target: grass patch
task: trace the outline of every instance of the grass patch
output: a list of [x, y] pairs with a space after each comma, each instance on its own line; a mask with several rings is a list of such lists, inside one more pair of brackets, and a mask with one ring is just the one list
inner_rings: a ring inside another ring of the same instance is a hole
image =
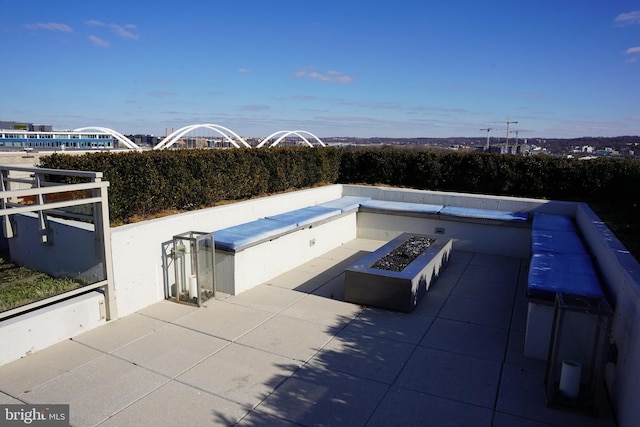
[[24, 267], [18, 266], [8, 261], [7, 253], [0, 256], [0, 311], [4, 311], [47, 298], [81, 287], [82, 284], [67, 278], [61, 278], [57, 279], [45, 274], [28, 269]]

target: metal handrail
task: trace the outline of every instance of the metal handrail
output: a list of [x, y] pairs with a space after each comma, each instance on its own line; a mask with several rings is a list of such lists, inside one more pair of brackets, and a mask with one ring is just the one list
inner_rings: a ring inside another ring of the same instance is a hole
[[[101, 281], [18, 307], [0, 312], [0, 320], [77, 295], [99, 289], [105, 293], [106, 320], [111, 320], [117, 317], [111, 248], [108, 203], [108, 191], [109, 182], [102, 181], [103, 174], [99, 172], [63, 170], [31, 167], [19, 165], [0, 165], [0, 216], [4, 223], [3, 231], [6, 238], [17, 238], [12, 223], [11, 216], [29, 213], [37, 213], [42, 231], [45, 235], [48, 227], [47, 214], [61, 215], [60, 209], [93, 203], [92, 215], [83, 216], [83, 218], [92, 218], [96, 240], [99, 245], [104, 265], [105, 280]], [[44, 175], [50, 175], [88, 178], [91, 182], [74, 184], [44, 182]], [[74, 199], [65, 200], [47, 201], [44, 195], [67, 192], [80, 192]], [[20, 198], [33, 197], [36, 203], [30, 204], [15, 203]]]

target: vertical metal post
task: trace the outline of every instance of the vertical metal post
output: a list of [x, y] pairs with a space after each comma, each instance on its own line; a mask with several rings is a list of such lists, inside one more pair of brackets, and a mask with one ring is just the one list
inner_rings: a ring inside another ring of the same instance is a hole
[[[14, 228], [10, 217], [11, 216], [7, 215], [3, 217], [3, 233], [6, 238], [12, 238], [16, 236]], [[3, 168], [1, 172], [0, 183], [0, 191], [4, 192], [9, 190], [8, 186], [8, 179], [9, 171]], [[3, 196], [0, 200], [0, 209], [4, 210], [7, 206], [7, 199]]]
[[[94, 229], [97, 237], [102, 239], [102, 245], [101, 243], [104, 265], [104, 271], [107, 284], [105, 288], [106, 316], [107, 321], [117, 318], [117, 305], [113, 269], [112, 251], [110, 233], [108, 198], [107, 183], [103, 186], [92, 191], [101, 197], [101, 201], [98, 208], [94, 206]], [[94, 182], [101, 182], [100, 177], [96, 177]]]
[[[39, 209], [38, 211], [39, 229], [42, 231], [46, 231], [48, 228], [48, 222], [46, 214], [43, 209]], [[40, 173], [34, 173], [34, 187], [39, 189], [42, 188], [41, 184], [44, 180], [44, 176]], [[41, 206], [45, 205], [44, 195], [38, 192], [36, 199], [36, 203]]]

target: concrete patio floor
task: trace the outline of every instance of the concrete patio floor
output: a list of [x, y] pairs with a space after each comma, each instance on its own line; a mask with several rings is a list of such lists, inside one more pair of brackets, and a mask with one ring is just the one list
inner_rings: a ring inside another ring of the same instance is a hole
[[545, 363], [523, 356], [526, 315], [525, 286], [528, 260], [454, 250], [448, 267], [410, 315], [363, 307], [343, 302], [345, 267], [386, 242], [357, 239], [277, 278], [237, 296], [220, 296], [201, 309], [165, 301], [9, 364], [0, 367], [0, 403], [69, 403], [72, 426], [200, 426], [204, 425], [273, 426], [301, 425], [372, 426], [402, 425], [465, 426], [615, 426], [611, 417], [596, 419], [546, 407], [544, 389]]

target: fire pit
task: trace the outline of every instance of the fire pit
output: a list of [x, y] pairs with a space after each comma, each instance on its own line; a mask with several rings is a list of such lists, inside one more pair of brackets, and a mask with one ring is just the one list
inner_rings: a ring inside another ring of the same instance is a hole
[[345, 301], [392, 310], [406, 312], [412, 311], [447, 263], [452, 247], [451, 239], [408, 233], [404, 233], [349, 267], [345, 273]]

